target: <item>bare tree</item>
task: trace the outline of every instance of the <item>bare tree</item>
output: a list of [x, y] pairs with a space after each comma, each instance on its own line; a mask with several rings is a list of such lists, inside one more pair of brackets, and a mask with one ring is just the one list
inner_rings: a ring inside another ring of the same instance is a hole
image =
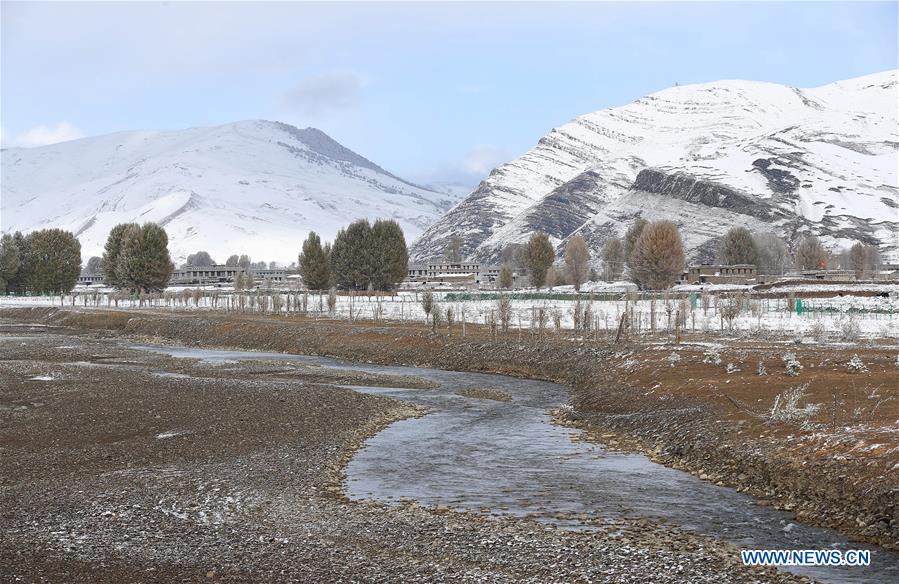
[[557, 284], [558, 277], [557, 275], [557, 271], [554, 266], [550, 266], [547, 270], [546, 274], [545, 283], [546, 287], [551, 291]]
[[186, 266], [205, 267], [213, 266], [215, 262], [208, 252], [204, 251], [200, 251], [196, 253], [188, 255], [184, 265]]
[[849, 251], [849, 264], [848, 269], [850, 269], [854, 272], [856, 279], [861, 279], [864, 277], [867, 265], [867, 258], [866, 247], [861, 243], [856, 242]]
[[789, 251], [783, 239], [771, 233], [767, 233], [754, 236], [754, 242], [758, 255], [757, 272], [761, 274], [784, 274], [790, 263], [790, 256]]
[[882, 263], [880, 251], [879, 247], [876, 245], [865, 245], [866, 274], [870, 277], [874, 277], [881, 269]]
[[510, 289], [513, 285], [513, 281], [514, 277], [513, 270], [510, 264], [506, 263], [501, 267], [498, 279], [498, 283], [500, 288], [505, 289]]
[[92, 276], [100, 274], [102, 270], [101, 267], [102, 262], [102, 258], [95, 256], [90, 257], [83, 270], [82, 269], [82, 274]]
[[444, 260], [450, 263], [458, 263], [462, 261], [462, 251], [463, 241], [460, 235], [452, 235], [447, 244], [444, 254]]
[[507, 264], [514, 269], [524, 268], [526, 266], [525, 253], [525, 245], [516, 243], [514, 244], [510, 244], [503, 249], [500, 254], [500, 262], [503, 264]]
[[804, 238], [797, 249], [796, 256], [796, 263], [798, 268], [805, 270], [826, 269], [828, 265], [828, 253], [817, 237], [812, 234]]
[[435, 304], [433, 291], [429, 289], [425, 289], [422, 294], [421, 299], [421, 305], [426, 315], [429, 316], [434, 308], [434, 304]]
[[501, 331], [507, 335], [512, 316], [512, 300], [510, 294], [499, 294], [497, 301], [497, 309], [501, 326]]
[[570, 279], [576, 290], [579, 291], [581, 286], [588, 278], [590, 256], [588, 247], [586, 242], [582, 236], [576, 235], [569, 240], [566, 246], [565, 255], [565, 264]]
[[625, 251], [623, 241], [619, 238], [614, 238], [607, 241], [603, 249], [603, 258], [604, 276], [607, 281], [616, 281], [620, 279], [623, 273], [625, 264]]
[[666, 289], [676, 282], [683, 270], [685, 256], [682, 239], [675, 223], [665, 220], [652, 222], [643, 228], [634, 248], [632, 267], [642, 287], [653, 289]]

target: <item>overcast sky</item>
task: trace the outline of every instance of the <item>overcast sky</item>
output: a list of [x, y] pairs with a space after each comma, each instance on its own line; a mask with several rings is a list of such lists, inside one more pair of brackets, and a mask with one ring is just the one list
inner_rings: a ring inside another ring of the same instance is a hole
[[547, 131], [582, 113], [626, 103], [671, 85], [727, 79], [765, 80], [806, 88], [897, 67], [897, 2], [850, 2], [481, 4], [477, 3], [319, 4], [287, 3], [3, 3], [0, 66], [0, 123], [3, 145], [30, 146], [127, 129], [171, 129], [261, 118], [320, 128], [350, 148], [403, 177], [421, 181], [458, 180], [473, 184], [497, 164], [525, 152]]

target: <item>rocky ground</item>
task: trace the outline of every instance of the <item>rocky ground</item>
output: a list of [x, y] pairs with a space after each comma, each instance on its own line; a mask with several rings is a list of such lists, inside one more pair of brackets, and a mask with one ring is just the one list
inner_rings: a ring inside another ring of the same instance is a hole
[[[321, 355], [387, 364], [432, 366], [437, 368], [498, 373], [557, 381], [571, 387], [573, 408], [566, 413], [567, 422], [587, 429], [594, 438], [612, 446], [640, 449], [658, 461], [757, 496], [763, 503], [794, 511], [802, 521], [834, 528], [859, 540], [899, 550], [899, 432], [896, 427], [899, 411], [895, 341], [833, 344], [796, 344], [794, 339], [748, 340], [710, 334], [684, 335], [682, 346], [673, 346], [673, 339], [637, 337], [616, 344], [610, 337], [586, 342], [547, 333], [541, 339], [513, 332], [507, 337], [470, 324], [466, 338], [460, 338], [460, 327], [435, 333], [421, 324], [312, 319], [254, 314], [176, 313], [149, 310], [125, 311], [94, 310], [10, 309], [0, 313], [19, 320], [37, 320], [115, 335], [128, 334], [171, 342]], [[810, 383], [799, 405], [821, 404], [815, 415], [807, 420], [775, 421], [761, 417], [785, 390]], [[803, 366], [799, 376], [787, 376], [783, 356], [792, 351]], [[852, 372], [847, 365], [856, 353], [868, 371]], [[704, 354], [717, 345], [720, 364]], [[671, 368], [670, 354], [676, 351], [682, 359]], [[756, 374], [759, 360], [766, 366], [767, 376]]]
[[[259, 331], [244, 323], [208, 322], [184, 316], [146, 329], [151, 321], [126, 314], [88, 315], [30, 312], [0, 322], [0, 442], [0, 582], [171, 582], [476, 581], [757, 582], [801, 580], [790, 575], [741, 567], [736, 549], [707, 538], [642, 521], [598, 525], [595, 532], [570, 533], [526, 520], [491, 518], [408, 505], [390, 508], [346, 501], [340, 493], [341, 468], [364, 439], [393, 420], [421, 413], [393, 399], [361, 394], [333, 384], [388, 382], [387, 378], [315, 368], [273, 362], [212, 364], [123, 349], [116, 339], [124, 334], [145, 339], [181, 330], [195, 343], [229, 344], [226, 336], [213, 343], [209, 335], [245, 333], [243, 348], [270, 349], [280, 340], [302, 343], [322, 332], [308, 329], [303, 335], [276, 335], [250, 346]], [[421, 379], [388, 380], [418, 388]], [[16, 326], [39, 319], [52, 327]]]

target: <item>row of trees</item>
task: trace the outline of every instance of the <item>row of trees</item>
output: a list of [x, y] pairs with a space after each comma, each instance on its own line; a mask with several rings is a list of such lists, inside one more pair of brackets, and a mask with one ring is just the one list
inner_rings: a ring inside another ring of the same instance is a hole
[[313, 290], [322, 290], [334, 287], [345, 290], [375, 290], [384, 291], [393, 289], [406, 277], [408, 269], [408, 254], [404, 235], [398, 223], [394, 220], [380, 219], [371, 224], [367, 219], [361, 219], [340, 230], [332, 244], [322, 244], [320, 237], [314, 232], [310, 232], [303, 244], [298, 263], [300, 274], [307, 288]]
[[516, 268], [526, 269], [531, 286], [539, 288], [545, 286], [551, 288], [558, 284], [571, 283], [579, 290], [581, 285], [588, 280], [590, 273], [590, 254], [586, 241], [580, 236], [574, 236], [566, 243], [563, 266], [554, 266], [555, 250], [546, 233], [538, 232], [533, 234], [525, 245], [510, 246], [502, 255], [503, 260], [498, 279], [498, 287], [506, 289], [513, 287]]
[[[733, 227], [722, 237], [718, 252], [718, 261], [723, 264], [753, 264], [761, 274], [783, 274], [792, 266], [802, 270], [825, 269], [836, 264], [843, 269], [852, 270], [858, 278], [869, 277], [879, 269], [880, 255], [878, 246], [858, 243], [836, 255], [829, 252], [815, 235], [802, 238], [793, 256], [781, 237], [769, 233], [754, 235], [745, 227]], [[683, 272], [685, 264], [685, 251], [682, 237], [676, 224], [666, 220], [651, 222], [638, 217], [621, 238], [608, 239], [602, 251], [605, 279], [613, 282], [626, 276], [643, 289], [664, 289], [677, 282]], [[558, 269], [553, 265], [555, 250], [545, 233], [534, 233], [525, 246], [507, 255], [500, 273], [499, 284], [501, 288], [511, 288], [513, 272], [508, 258], [513, 258], [530, 272], [530, 284], [538, 288], [545, 285], [551, 287], [564, 278], [578, 290], [590, 272], [590, 254], [585, 240], [579, 236], [571, 237], [565, 246], [564, 269]]]
[[[235, 254], [228, 257], [224, 265], [228, 267], [238, 267], [248, 272], [255, 270], [276, 269], [279, 263], [273, 261], [271, 262], [260, 261], [254, 262], [248, 255], [244, 254], [239, 255]], [[216, 262], [207, 251], [199, 251], [188, 255], [181, 267], [211, 267], [217, 264]]]
[[[608, 241], [603, 250], [603, 261], [606, 268], [605, 278], [609, 280], [621, 279], [626, 265], [633, 281], [642, 287], [657, 289], [667, 288], [681, 276], [684, 264], [684, 246], [677, 226], [672, 221], [659, 221], [652, 223], [639, 218], [628, 230], [623, 239], [615, 238]], [[590, 255], [587, 241], [580, 235], [573, 236], [566, 242], [563, 267], [554, 267], [555, 251], [546, 233], [534, 233], [525, 246], [507, 255], [499, 276], [499, 287], [510, 288], [513, 282], [512, 261], [527, 268], [531, 285], [540, 289], [545, 285], [551, 287], [565, 280], [579, 290], [582, 284], [591, 278]]]
[[789, 250], [783, 240], [772, 234], [753, 236], [746, 227], [736, 227], [729, 230], [722, 239], [719, 260], [725, 264], [755, 264], [761, 274], [783, 274], [792, 265], [801, 270], [814, 270], [835, 267], [853, 271], [857, 278], [870, 277], [880, 268], [880, 252], [878, 246], [857, 242], [852, 247], [834, 254], [830, 253], [815, 235], [808, 235], [802, 239], [796, 249], [795, 258], [791, 257]]
[[24, 235], [20, 232], [4, 235], [0, 240], [0, 292], [22, 294], [29, 293], [68, 293], [76, 285], [81, 266], [81, 247], [79, 242], [71, 232], [58, 229], [43, 229]]

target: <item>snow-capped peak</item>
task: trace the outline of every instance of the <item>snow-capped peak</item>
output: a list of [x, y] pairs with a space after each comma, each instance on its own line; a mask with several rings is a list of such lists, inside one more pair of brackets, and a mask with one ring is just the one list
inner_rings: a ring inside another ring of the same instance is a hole
[[82, 258], [100, 254], [110, 228], [120, 222], [158, 221], [168, 230], [171, 252], [176, 263], [197, 250], [209, 251], [217, 261], [224, 261], [228, 255], [246, 253], [257, 259], [293, 262], [309, 229], [319, 232], [325, 240], [333, 237], [338, 229], [356, 218], [386, 217], [398, 220], [410, 241], [454, 203], [454, 198], [404, 181], [315, 128], [300, 129], [280, 122], [250, 120], [216, 126], [172, 131], [127, 131], [35, 148], [10, 148], [2, 151], [2, 232], [58, 227], [74, 231], [82, 243]]
[[[897, 111], [899, 100], [896, 70], [807, 89], [754, 81], [724, 81], [667, 88], [626, 105], [588, 113], [552, 130], [522, 157], [495, 169], [468, 197], [424, 233], [412, 250], [417, 259], [440, 255], [452, 233], [463, 235], [466, 252], [479, 259], [496, 259], [504, 246], [525, 241], [534, 231], [543, 230], [559, 245], [575, 232], [588, 236], [595, 253], [607, 238], [621, 233], [636, 215], [679, 219], [694, 257], [707, 259], [716, 238], [735, 223], [773, 231], [792, 241], [811, 231], [833, 246], [850, 245], [855, 240], [879, 244], [890, 258], [899, 254], [899, 189], [897, 185]], [[695, 202], [680, 189], [726, 189], [735, 194], [729, 200], [751, 201], [740, 209], [710, 209], [708, 202]], [[651, 169], [660, 175], [688, 177], [686, 181], [660, 179], [654, 183], [660, 192], [643, 192], [636, 183], [639, 173]], [[773, 218], [766, 223], [758, 219], [761, 214]]]

